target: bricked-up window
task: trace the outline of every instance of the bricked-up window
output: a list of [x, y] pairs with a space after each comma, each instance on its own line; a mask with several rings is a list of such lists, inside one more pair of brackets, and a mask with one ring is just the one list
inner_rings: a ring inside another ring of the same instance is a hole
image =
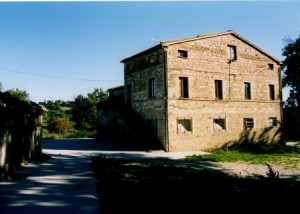
[[237, 46], [229, 45], [228, 46], [228, 60], [232, 61], [237, 60], [236, 47]]
[[272, 63], [268, 63], [268, 68], [269, 70], [273, 70], [274, 69], [274, 65]]
[[127, 84], [127, 104], [130, 105], [131, 104], [132, 94], [132, 85], [131, 84]]
[[277, 126], [277, 122], [278, 122], [276, 117], [269, 117], [268, 120], [268, 127], [272, 127]]
[[252, 99], [251, 98], [251, 84], [249, 82], [245, 82], [244, 85], [244, 98], [248, 100]]
[[155, 96], [155, 80], [156, 79], [153, 78], [149, 79], [149, 84], [148, 82], [149, 86], [149, 98], [154, 98]]
[[192, 130], [191, 119], [178, 119], [177, 122], [177, 129], [178, 133], [188, 133], [192, 132]]
[[223, 99], [223, 95], [222, 84], [222, 80], [215, 80], [215, 98], [218, 99]]
[[254, 122], [253, 118], [244, 118], [243, 123], [244, 121], [244, 130], [249, 130], [253, 128], [254, 128]]
[[183, 58], [187, 58], [188, 56], [188, 52], [185, 50], [178, 50], [178, 57]]
[[180, 97], [187, 98], [189, 97], [188, 86], [188, 78], [186, 77], [179, 77], [180, 87]]
[[275, 100], [275, 89], [274, 85], [270, 84], [269, 87], [269, 100]]
[[226, 120], [223, 118], [217, 118], [219, 119], [214, 119], [213, 122], [213, 130], [216, 131], [226, 130]]

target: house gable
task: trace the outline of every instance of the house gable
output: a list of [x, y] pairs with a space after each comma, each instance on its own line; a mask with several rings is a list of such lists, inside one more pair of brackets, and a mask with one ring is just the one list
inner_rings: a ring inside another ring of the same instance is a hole
[[231, 30], [227, 30], [229, 31], [224, 32], [208, 34], [204, 34], [198, 35], [195, 37], [186, 38], [180, 39], [171, 40], [163, 41], [161, 43], [162, 46], [166, 48], [172, 45], [183, 43], [196, 41], [209, 39], [211, 38], [220, 37], [224, 36], [231, 35], [238, 39], [247, 44], [267, 57], [271, 59], [270, 60], [274, 61], [279, 64], [281, 64], [281, 61], [277, 59], [260, 48], [256, 45], [251, 42], [238, 34], [235, 32]]

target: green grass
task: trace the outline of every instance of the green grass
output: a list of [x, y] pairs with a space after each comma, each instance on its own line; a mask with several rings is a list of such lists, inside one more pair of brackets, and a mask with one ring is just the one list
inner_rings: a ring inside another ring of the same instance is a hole
[[50, 132], [46, 129], [44, 129], [43, 136], [44, 139], [54, 139], [71, 138], [94, 138], [96, 137], [96, 133], [95, 131], [83, 130], [72, 130], [69, 132], [65, 134], [61, 134], [53, 133]]
[[253, 164], [266, 164], [266, 163], [274, 165], [281, 165], [286, 168], [290, 168], [292, 169], [296, 168], [300, 166], [300, 149], [297, 145], [296, 147], [281, 145], [263, 145], [261, 146], [241, 147], [233, 149], [220, 149], [213, 151], [207, 155], [197, 155], [187, 156], [185, 160], [192, 161], [203, 161], [226, 162], [245, 162]]
[[[278, 211], [282, 209], [286, 212], [299, 210], [298, 202], [300, 198], [300, 183], [293, 180], [279, 178], [270, 167], [268, 177], [241, 177], [203, 168], [189, 168], [173, 166], [160, 161], [119, 159], [109, 158], [102, 156], [97, 157], [92, 157], [92, 163], [96, 180], [100, 203], [100, 213], [104, 214], [111, 213], [201, 213], [208, 209], [211, 212], [225, 212], [229, 209], [230, 213], [251, 212], [264, 211], [268, 213]], [[245, 157], [244, 153], [239, 156], [238, 153], [217, 153], [222, 157], [228, 156], [226, 160], [236, 160], [240, 157]], [[229, 159], [230, 154], [234, 154], [235, 158]], [[218, 156], [214, 156], [216, 162]]]

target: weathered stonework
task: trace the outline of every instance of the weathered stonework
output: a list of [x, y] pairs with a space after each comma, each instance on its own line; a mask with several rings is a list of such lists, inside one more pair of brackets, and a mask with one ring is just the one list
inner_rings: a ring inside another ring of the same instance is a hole
[[[185, 151], [208, 150], [222, 146], [226, 143], [244, 140], [273, 142], [279, 140], [281, 134], [275, 134], [281, 121], [281, 95], [280, 62], [256, 46], [232, 31], [222, 33], [202, 35], [196, 37], [163, 42], [152, 48], [123, 60], [125, 73], [125, 102], [142, 115], [147, 120], [156, 121], [158, 138], [163, 148], [167, 151]], [[216, 98], [215, 80], [221, 81], [222, 95], [221, 99]], [[234, 46], [236, 50], [236, 59], [228, 60], [228, 45]], [[251, 99], [245, 99], [244, 83], [249, 83], [251, 87]], [[155, 79], [155, 97], [149, 97], [150, 79]], [[181, 79], [185, 79], [187, 85], [188, 97], [181, 97], [182, 85]], [[250, 118], [254, 124], [252, 130], [245, 130], [244, 123], [244, 118]], [[222, 119], [222, 129], [215, 129], [216, 124], [214, 120]], [[274, 99], [270, 100], [269, 84], [274, 88]], [[270, 127], [270, 118], [277, 121]], [[179, 131], [180, 126], [187, 129], [183, 132]], [[180, 50], [183, 55], [179, 56]]]

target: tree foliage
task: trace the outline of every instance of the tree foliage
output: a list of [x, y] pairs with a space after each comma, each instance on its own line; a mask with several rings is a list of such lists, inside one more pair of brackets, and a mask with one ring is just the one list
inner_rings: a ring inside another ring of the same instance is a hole
[[91, 129], [95, 129], [97, 125], [97, 104], [98, 102], [106, 100], [108, 96], [106, 92], [105, 92], [100, 88], [96, 88], [92, 93], [88, 93], [87, 96], [79, 95], [75, 98], [74, 105], [71, 111], [72, 116], [72, 120], [76, 123], [75, 128], [78, 129], [88, 130]]
[[29, 95], [25, 90], [21, 90], [17, 88], [15, 89], [11, 89], [7, 91], [10, 95], [19, 99], [23, 101], [29, 101], [30, 99], [29, 100]]
[[67, 116], [62, 116], [64, 117], [59, 117], [55, 118], [50, 121], [49, 122], [47, 127], [48, 131], [62, 135], [64, 135], [68, 133], [72, 128], [73, 126], [71, 122]]
[[284, 105], [283, 113], [284, 123], [284, 133], [286, 139], [296, 140], [300, 140], [300, 121], [299, 117], [300, 113], [300, 35], [299, 38], [295, 40], [286, 40], [286, 44], [283, 50], [283, 56], [285, 56], [285, 60], [283, 62], [283, 85], [284, 87], [288, 86], [290, 89], [289, 97], [288, 98]]
[[283, 50], [283, 54], [281, 55], [285, 56], [285, 58], [283, 62], [283, 86], [286, 87], [286, 86], [290, 87], [290, 92], [289, 97], [288, 99], [289, 103], [294, 102], [296, 106], [300, 106], [300, 35], [299, 38], [295, 40], [289, 40], [285, 46]]
[[65, 112], [63, 111], [61, 107], [61, 102], [63, 102], [59, 100], [53, 101], [49, 100], [41, 103], [39, 103], [45, 106], [48, 110], [47, 114], [45, 116], [45, 120], [49, 121], [49, 122], [57, 118], [62, 118], [60, 117], [66, 116]]

